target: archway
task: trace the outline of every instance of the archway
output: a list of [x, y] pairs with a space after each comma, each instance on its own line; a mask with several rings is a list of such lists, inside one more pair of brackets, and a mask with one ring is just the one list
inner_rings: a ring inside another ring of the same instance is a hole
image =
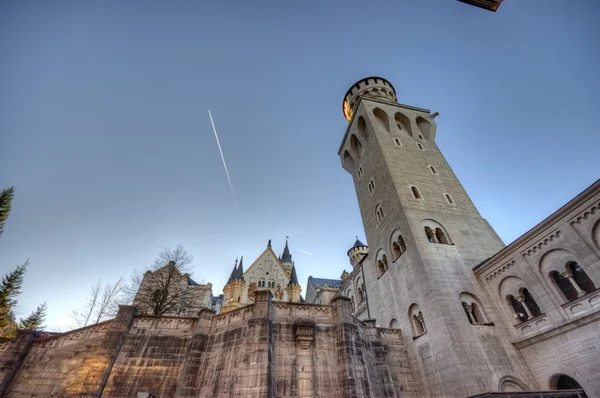
[[[550, 383], [550, 390], [583, 390], [582, 386], [573, 378], [564, 374], [556, 374], [551, 378]], [[581, 398], [587, 398], [587, 396], [584, 392], [579, 394]]]

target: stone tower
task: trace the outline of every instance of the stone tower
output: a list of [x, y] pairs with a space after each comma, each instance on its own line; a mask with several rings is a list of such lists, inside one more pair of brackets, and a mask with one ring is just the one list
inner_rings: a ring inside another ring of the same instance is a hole
[[500, 378], [510, 374], [532, 381], [530, 372], [510, 342], [493, 307], [482, 299], [484, 294], [471, 268], [504, 248], [503, 243], [486, 220], [482, 218], [435, 143], [436, 131], [435, 115], [428, 110], [397, 103], [396, 90], [386, 79], [371, 77], [356, 82], [346, 93], [343, 103], [343, 113], [349, 123], [338, 153], [343, 166], [353, 177], [368, 245], [368, 255], [362, 262], [371, 315], [381, 327], [401, 327], [409, 353], [410, 361], [422, 396], [463, 396], [495, 390]]
[[244, 274], [243, 265], [243, 255], [239, 262], [236, 260], [234, 268], [226, 284], [223, 289], [223, 297], [222, 312], [226, 312], [240, 307], [244, 305], [242, 301], [242, 295], [245, 289], [246, 285], [243, 274]]

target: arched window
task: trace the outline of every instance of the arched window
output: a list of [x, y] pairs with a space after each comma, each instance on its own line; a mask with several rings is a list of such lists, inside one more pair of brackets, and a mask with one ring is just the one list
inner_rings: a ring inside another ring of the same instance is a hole
[[386, 112], [379, 108], [373, 108], [373, 113], [381, 128], [382, 127], [386, 132], [390, 133], [389, 118]]
[[417, 199], [421, 199], [422, 198], [420, 193], [417, 187], [413, 186], [411, 186], [411, 191], [413, 195], [413, 197]]
[[574, 379], [566, 375], [562, 374], [556, 374], [551, 378], [550, 383], [550, 390], [583, 390], [577, 394], [571, 396], [577, 396], [580, 398], [587, 398], [587, 396], [581, 385]]
[[426, 328], [423, 315], [419, 308], [417, 304], [412, 304], [409, 309], [409, 317], [411, 320], [413, 331], [413, 338], [418, 337], [426, 333]]
[[398, 230], [397, 230], [392, 233], [390, 242], [392, 250], [392, 257], [393, 261], [397, 260], [406, 250], [406, 246], [404, 240], [402, 236]]
[[359, 116], [358, 118], [357, 125], [357, 129], [360, 135], [368, 141], [368, 136], [365, 119], [364, 118], [363, 116]]
[[377, 261], [378, 271], [379, 277], [381, 277], [389, 268], [387, 258], [385, 254], [380, 254]]
[[436, 228], [435, 232], [435, 236], [438, 242], [439, 243], [446, 244], [450, 244], [450, 243], [445, 234], [442, 230], [441, 228]]
[[435, 234], [430, 227], [426, 226], [425, 228], [425, 232], [429, 242], [432, 243], [438, 243], [437, 239], [435, 235]]
[[556, 271], [550, 272], [550, 277], [557, 287], [568, 301], [572, 301], [578, 298], [577, 292], [569, 280], [565, 277], [560, 274]]
[[473, 295], [467, 292], [460, 293], [460, 298], [464, 310], [470, 323], [473, 324], [487, 324], [488, 322], [487, 318], [483, 310], [483, 307], [478, 299]]
[[361, 279], [359, 278], [356, 282], [356, 290], [358, 298], [358, 301], [359, 305], [363, 302], [365, 298], [364, 289], [364, 284], [363, 284]]
[[355, 162], [347, 149], [345, 152], [344, 150], [343, 160], [342, 164], [343, 164], [344, 169], [350, 173], [353, 173], [355, 169]]
[[420, 116], [419, 115], [416, 119], [417, 126], [418, 128], [424, 136], [428, 139], [430, 138], [430, 133], [432, 129], [432, 127], [431, 122], [430, 122], [426, 119]]
[[357, 157], [358, 158], [360, 158], [362, 153], [362, 145], [360, 141], [354, 134], [351, 137], [350, 141], [350, 145], [354, 153]]
[[395, 121], [399, 131], [406, 131], [411, 137], [412, 135], [412, 131], [410, 121], [410, 119], [405, 115], [403, 113], [397, 112], [395, 115]]
[[400, 247], [397, 242], [392, 242], [392, 246], [393, 260], [394, 261], [399, 258], [401, 254]]
[[580, 265], [575, 262], [570, 262], [572, 263], [567, 264], [567, 269], [571, 272], [573, 279], [578, 286], [582, 290], [586, 293], [591, 293], [597, 289], [594, 284]]
[[399, 322], [394, 318], [390, 321], [389, 328], [399, 328]]
[[520, 322], [524, 322], [528, 320], [528, 316], [526, 311], [523, 307], [521, 303], [512, 295], [508, 295], [510, 296], [507, 296], [507, 301], [512, 308], [513, 308], [515, 315], [515, 316]]
[[524, 299], [525, 306], [528, 308], [530, 313], [531, 313], [532, 317], [536, 317], [540, 315], [541, 315], [541, 313], [540, 309], [535, 300], [531, 294], [528, 290], [528, 289], [523, 288], [521, 293]]

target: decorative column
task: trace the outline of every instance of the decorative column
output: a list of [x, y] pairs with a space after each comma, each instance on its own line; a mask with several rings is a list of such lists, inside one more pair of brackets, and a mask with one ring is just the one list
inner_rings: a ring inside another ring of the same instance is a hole
[[466, 303], [464, 307], [467, 313], [470, 323], [473, 324], [477, 323], [473, 315], [473, 306]]
[[570, 271], [565, 271], [560, 275], [568, 279], [571, 284], [577, 292], [577, 296], [580, 297], [584, 296], [586, 293], [581, 289], [572, 276], [572, 272]]
[[517, 299], [526, 313], [528, 320], [534, 318], [534, 317], [530, 311], [530, 310], [526, 304], [525, 299], [526, 298], [522, 295], [518, 295]]

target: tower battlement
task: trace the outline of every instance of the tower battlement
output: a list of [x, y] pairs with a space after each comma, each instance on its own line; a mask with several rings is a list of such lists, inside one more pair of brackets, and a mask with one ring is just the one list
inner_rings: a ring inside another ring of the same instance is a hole
[[356, 106], [361, 98], [367, 96], [373, 98], [377, 98], [395, 103], [397, 100], [395, 89], [391, 83], [383, 78], [374, 76], [362, 79], [354, 84], [345, 94], [343, 104], [342, 110], [345, 118], [349, 121], [351, 120]]

